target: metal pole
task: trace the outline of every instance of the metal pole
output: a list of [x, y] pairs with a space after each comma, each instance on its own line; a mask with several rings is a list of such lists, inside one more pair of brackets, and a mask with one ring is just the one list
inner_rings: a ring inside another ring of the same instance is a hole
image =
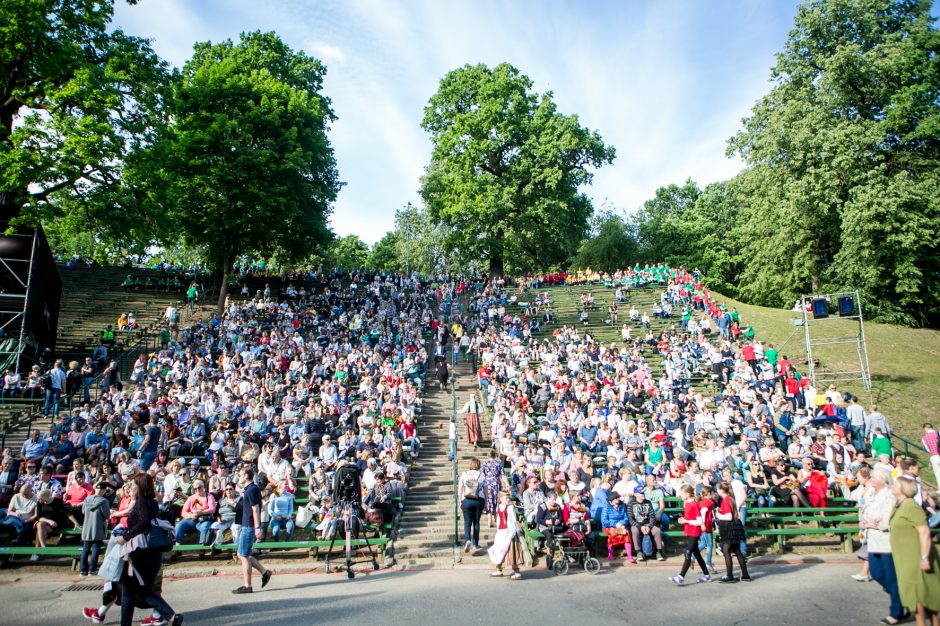
[[458, 478], [457, 473], [457, 445], [456, 418], [456, 376], [452, 371], [451, 378], [452, 414], [451, 419], [455, 429], [455, 437], [451, 443], [452, 459], [453, 502], [454, 545], [455, 547], [459, 545], [458, 520], [457, 483]]
[[[15, 366], [15, 371], [19, 371], [21, 358], [23, 350], [23, 344], [29, 306], [30, 287], [33, 274], [33, 265], [38, 237], [38, 233], [34, 230], [29, 263], [26, 286], [26, 294], [24, 298], [20, 331], [19, 336]], [[39, 349], [38, 343], [36, 348]]]

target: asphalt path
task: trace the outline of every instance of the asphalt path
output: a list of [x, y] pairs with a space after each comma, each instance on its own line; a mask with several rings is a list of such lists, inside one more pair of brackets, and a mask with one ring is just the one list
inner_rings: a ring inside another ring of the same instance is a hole
[[[486, 569], [417, 569], [359, 574], [351, 581], [345, 575], [314, 572], [276, 574], [263, 591], [256, 577], [254, 594], [237, 596], [230, 593], [241, 581], [233, 567], [210, 576], [165, 580], [164, 597], [185, 616], [185, 625], [236, 626], [259, 624], [412, 624], [501, 624], [550, 626], [557, 624], [624, 624], [650, 626], [662, 624], [822, 625], [877, 624], [887, 611], [887, 597], [875, 583], [856, 583], [849, 576], [858, 571], [857, 563], [847, 562], [808, 562], [754, 564], [754, 582], [732, 584], [692, 583], [678, 589], [666, 580], [677, 571], [675, 562], [627, 568], [604, 568], [599, 575], [590, 575], [574, 567], [564, 577], [539, 569], [526, 571], [524, 581], [490, 578]], [[81, 618], [81, 607], [99, 605], [100, 591], [67, 591], [70, 584], [93, 585], [98, 579], [58, 575], [33, 575], [8, 570], [0, 578], [0, 624], [37, 625], [90, 623]], [[119, 623], [117, 606], [107, 617], [106, 623]], [[137, 610], [137, 621], [149, 615]]]

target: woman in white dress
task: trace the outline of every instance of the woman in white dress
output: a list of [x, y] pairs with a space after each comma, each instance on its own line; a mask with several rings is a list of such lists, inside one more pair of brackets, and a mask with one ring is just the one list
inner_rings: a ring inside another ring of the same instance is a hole
[[523, 561], [523, 556], [515, 508], [511, 503], [509, 491], [502, 491], [499, 495], [499, 503], [496, 510], [497, 528], [493, 544], [488, 551], [490, 559], [497, 569], [490, 576], [497, 577], [503, 576], [503, 567], [508, 566], [512, 569], [511, 580], [518, 580], [522, 578], [520, 567]]

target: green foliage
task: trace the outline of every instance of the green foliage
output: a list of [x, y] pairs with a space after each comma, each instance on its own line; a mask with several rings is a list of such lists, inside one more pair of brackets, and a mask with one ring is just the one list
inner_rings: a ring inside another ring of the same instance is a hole
[[692, 243], [686, 235], [687, 221], [692, 208], [701, 193], [700, 188], [689, 178], [682, 186], [673, 184], [657, 189], [654, 197], [646, 202], [635, 218], [637, 234], [641, 249], [640, 260], [647, 263], [663, 262], [676, 266], [683, 265], [691, 251]]
[[371, 269], [383, 272], [400, 271], [404, 271], [404, 262], [400, 257], [398, 251], [398, 243], [400, 235], [397, 231], [388, 231], [370, 250], [366, 265]]
[[940, 34], [933, 26], [929, 2], [916, 0], [818, 0], [801, 5], [786, 45], [772, 73], [774, 88], [758, 102], [729, 146], [751, 166], [744, 183], [748, 200], [742, 217], [744, 269], [739, 278], [740, 294], [758, 303], [782, 305], [801, 293], [860, 288], [870, 310], [884, 320], [920, 325], [940, 315], [940, 258], [936, 235], [940, 230], [940, 167]]
[[541, 268], [569, 260], [585, 233], [593, 207], [579, 188], [591, 182], [590, 168], [613, 162], [614, 149], [604, 144], [599, 134], [581, 127], [577, 117], [558, 114], [550, 92], [540, 95], [533, 93], [531, 80], [506, 62], [494, 67], [466, 65], [445, 75], [426, 108], [422, 126], [431, 135], [433, 154], [422, 182], [421, 192], [433, 221], [447, 226], [446, 245], [471, 258], [487, 260], [490, 275]]
[[349, 270], [360, 270], [366, 268], [369, 257], [369, 247], [357, 235], [349, 235], [335, 239], [330, 249], [329, 257], [334, 265], [341, 268]]
[[661, 188], [636, 218], [643, 258], [703, 269], [712, 287], [760, 305], [785, 306], [802, 294], [859, 288], [867, 311], [880, 320], [911, 325], [940, 323], [940, 194], [940, 33], [934, 28], [928, 1], [910, 0], [815, 0], [800, 6], [792, 32], [772, 71], [773, 88], [756, 103], [742, 130], [730, 142], [728, 150], [744, 159], [748, 168], [731, 181], [710, 186], [700, 193], [692, 182]]
[[169, 76], [166, 66], [143, 40], [108, 28], [113, 14], [113, 1], [31, 0], [6, 0], [0, 4], [0, 218], [32, 224], [62, 219], [71, 221], [60, 233], [74, 232], [76, 226], [89, 235], [81, 242], [69, 236], [64, 240], [97, 254], [97, 246], [121, 247], [123, 240], [147, 241], [150, 225], [140, 216], [138, 199], [125, 183], [125, 168], [129, 155], [152, 141], [163, 120], [163, 99]]
[[184, 66], [172, 100], [173, 124], [155, 146], [141, 171], [151, 190], [150, 201], [166, 221], [168, 239], [181, 230], [186, 245], [206, 249], [210, 267], [228, 273], [236, 256], [273, 259], [281, 264], [303, 260], [332, 240], [326, 221], [340, 185], [332, 149], [327, 136], [328, 124], [334, 120], [329, 101], [321, 93], [325, 69], [318, 60], [289, 48], [274, 33], [243, 33], [240, 42], [196, 43], [194, 57]]
[[592, 217], [591, 236], [583, 240], [571, 265], [572, 269], [590, 268], [601, 271], [614, 271], [622, 268], [638, 258], [639, 246], [632, 230], [632, 224], [628, 224], [619, 216], [611, 212], [604, 212]]

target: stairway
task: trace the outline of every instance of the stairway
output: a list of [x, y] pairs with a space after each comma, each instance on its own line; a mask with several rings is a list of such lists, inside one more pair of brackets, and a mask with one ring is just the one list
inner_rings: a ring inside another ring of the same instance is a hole
[[[458, 515], [457, 521], [459, 545], [455, 546], [454, 525], [454, 475], [453, 464], [448, 458], [449, 447], [448, 430], [453, 408], [451, 390], [441, 391], [434, 377], [429, 374], [425, 392], [421, 421], [422, 445], [420, 457], [411, 470], [404, 509], [400, 518], [393, 549], [397, 566], [411, 567], [424, 565], [449, 567], [459, 565], [489, 566], [489, 560], [485, 552], [475, 555], [463, 553], [463, 518]], [[481, 457], [489, 444], [488, 424], [483, 423], [484, 445], [477, 452], [466, 442], [466, 421], [458, 413], [458, 475], [466, 469], [469, 459], [474, 456]], [[476, 377], [468, 362], [462, 361], [455, 367], [457, 411], [466, 403], [469, 394], [477, 391]], [[495, 530], [487, 528], [485, 515], [481, 525], [480, 545], [484, 548], [491, 544]]]

